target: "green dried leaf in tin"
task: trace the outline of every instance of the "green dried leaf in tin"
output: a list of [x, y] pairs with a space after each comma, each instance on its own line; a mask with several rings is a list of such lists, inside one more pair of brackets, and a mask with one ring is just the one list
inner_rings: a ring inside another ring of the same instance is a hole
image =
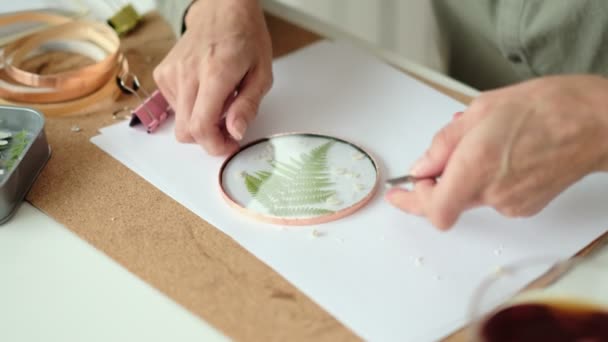
[[6, 168], [9, 172], [11, 170], [20, 158], [28, 145], [29, 141], [28, 132], [25, 130], [23, 130], [13, 136], [11, 145], [8, 151], [8, 157], [6, 161]]

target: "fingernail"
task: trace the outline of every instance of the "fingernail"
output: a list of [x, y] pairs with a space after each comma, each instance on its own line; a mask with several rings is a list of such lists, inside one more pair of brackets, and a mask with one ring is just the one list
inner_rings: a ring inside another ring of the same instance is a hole
[[462, 117], [463, 112], [458, 112], [453, 115], [453, 120], [455, 120], [459, 118], [461, 115]]
[[234, 139], [238, 140], [242, 140], [244, 135], [247, 128], [247, 124], [245, 120], [242, 118], [238, 118], [233, 122], [234, 128]]

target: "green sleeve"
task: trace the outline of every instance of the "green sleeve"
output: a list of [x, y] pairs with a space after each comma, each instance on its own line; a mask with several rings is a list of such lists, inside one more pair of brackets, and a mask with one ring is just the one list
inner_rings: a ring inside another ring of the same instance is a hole
[[585, 73], [608, 76], [608, 4], [607, 0], [440, 0], [435, 0], [433, 4], [442, 32], [449, 40], [449, 71], [452, 76], [480, 90], [486, 90], [541, 76], [560, 74]]
[[168, 21], [177, 37], [180, 36], [182, 31], [182, 23], [185, 11], [189, 6], [192, 0], [156, 0], [157, 9], [162, 16]]

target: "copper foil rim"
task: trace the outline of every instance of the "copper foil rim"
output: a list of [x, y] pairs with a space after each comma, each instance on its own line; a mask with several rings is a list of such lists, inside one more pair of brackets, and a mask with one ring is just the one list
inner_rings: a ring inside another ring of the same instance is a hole
[[[265, 137], [249, 142], [233, 153], [223, 162], [218, 174], [218, 184], [223, 198], [230, 206], [242, 214], [258, 221], [263, 222], [280, 225], [297, 226], [302, 226], [326, 223], [346, 217], [354, 213], [366, 205], [373, 197], [376, 193], [380, 177], [380, 172], [375, 158], [363, 148], [358, 145], [341, 138], [320, 133], [300, 132], [289, 132], [276, 134]], [[359, 201], [348, 207], [339, 210], [330, 214], [307, 218], [288, 218], [262, 214], [256, 211], [248, 209], [240, 204], [227, 193], [223, 185], [223, 176], [225, 168], [236, 155], [250, 147], [275, 138], [287, 136], [297, 136], [295, 135], [317, 137], [331, 139], [350, 145], [366, 155], [372, 163], [376, 173], [375, 181], [367, 195]]]

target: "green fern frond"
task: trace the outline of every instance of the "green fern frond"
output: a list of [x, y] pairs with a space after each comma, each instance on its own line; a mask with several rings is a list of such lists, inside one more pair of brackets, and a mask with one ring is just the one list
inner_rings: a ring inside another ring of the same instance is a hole
[[251, 174], [245, 173], [245, 186], [250, 194], [273, 215], [284, 217], [307, 216], [315, 216], [333, 213], [332, 210], [316, 207], [316, 205], [323, 204], [331, 197], [336, 195], [336, 191], [332, 188], [335, 184], [331, 181], [328, 163], [328, 151], [334, 145], [334, 141], [329, 141], [305, 153], [301, 153], [298, 158], [289, 158], [289, 161], [269, 161], [272, 171], [258, 171]]
[[315, 179], [313, 180], [293, 180], [287, 183], [287, 185], [297, 188], [322, 188], [329, 187], [335, 185], [335, 183], [327, 180], [325, 179]]
[[290, 157], [290, 162], [295, 165], [298, 169], [299, 170], [305, 166], [305, 165], [306, 164], [301, 161], [294, 158]]
[[255, 173], [257, 177], [263, 181], [264, 181], [270, 177], [271, 175], [272, 177], [272, 173], [268, 171], [258, 171]]
[[279, 172], [283, 174], [287, 175], [291, 177], [296, 177], [301, 170], [297, 167], [289, 164], [278, 161], [275, 161], [270, 163], [270, 164], [276, 172]]
[[313, 193], [309, 194], [299, 194], [291, 196], [286, 196], [281, 199], [281, 205], [291, 206], [308, 205], [313, 204], [324, 203], [329, 198], [335, 194], [333, 193], [326, 194], [316, 193], [316, 194]]
[[306, 207], [283, 207], [281, 208], [275, 208], [271, 212], [273, 215], [283, 217], [292, 217], [313, 216], [318, 216], [330, 214], [334, 212], [330, 210], [320, 208]]
[[310, 189], [287, 188], [283, 193], [287, 196], [326, 196], [330, 197], [331, 195], [336, 194], [334, 190]]
[[262, 184], [271, 176], [271, 173], [266, 171], [258, 171], [256, 173], [257, 177], [249, 174], [248, 173], [244, 173], [245, 184], [250, 194], [255, 197], [258, 193]]
[[310, 153], [310, 154], [313, 158], [314, 159], [318, 159], [322, 158], [325, 159], [327, 158], [327, 154], [330, 148], [334, 145], [335, 141], [328, 141], [328, 142], [313, 149]]

